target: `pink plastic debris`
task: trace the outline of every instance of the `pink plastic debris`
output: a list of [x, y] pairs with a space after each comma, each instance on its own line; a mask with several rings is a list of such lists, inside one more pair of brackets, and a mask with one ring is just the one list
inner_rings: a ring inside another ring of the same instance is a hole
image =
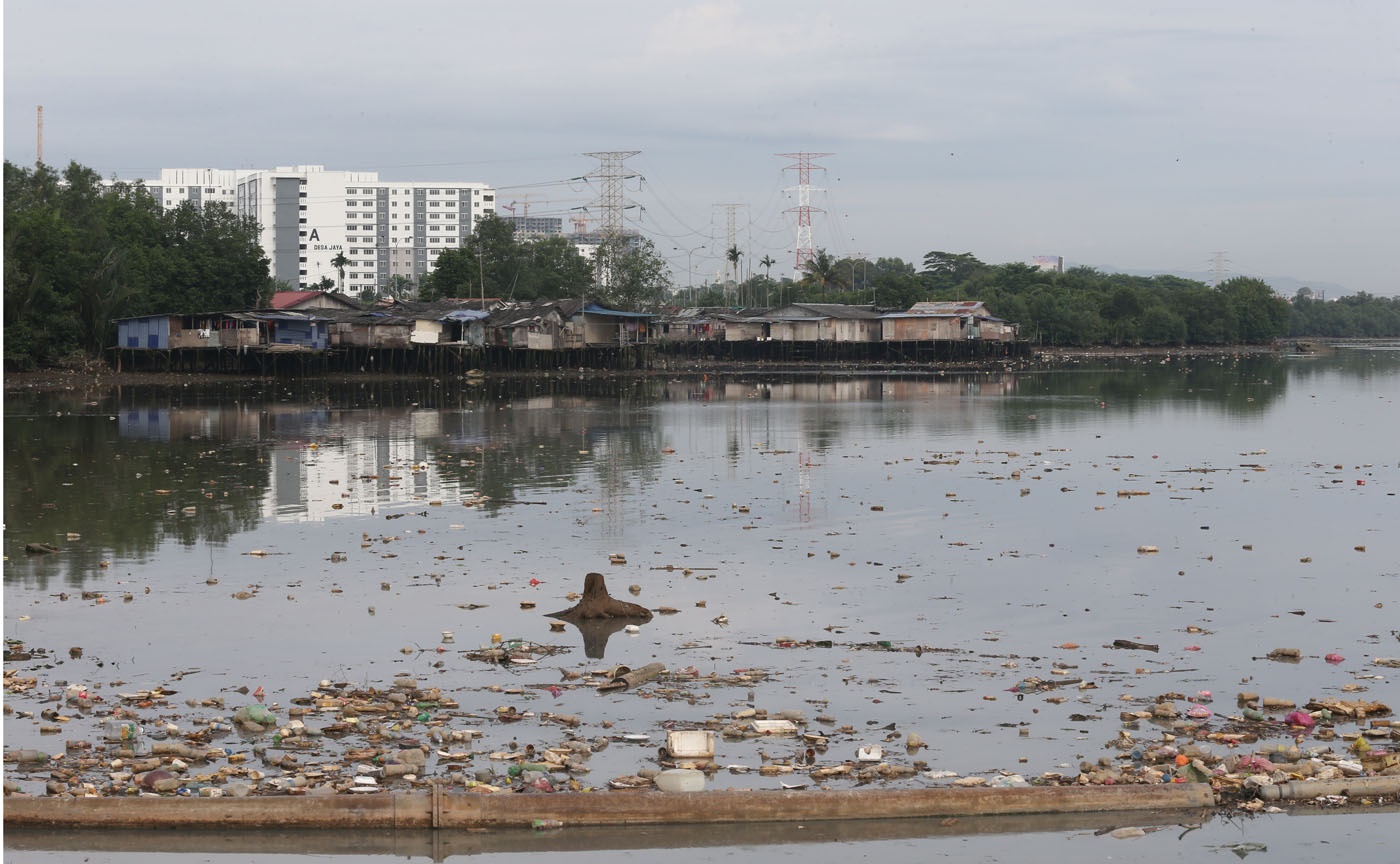
[[1329, 664], [1336, 665], [1341, 663], [1345, 660], [1344, 656], [1338, 653], [1328, 653], [1324, 659]]
[[1288, 725], [1306, 728], [1313, 728], [1316, 722], [1312, 715], [1303, 711], [1295, 711], [1288, 714], [1284, 719]]
[[1264, 757], [1256, 755], [1248, 755], [1240, 758], [1236, 769], [1238, 771], [1251, 771], [1257, 773], [1271, 773], [1275, 768], [1272, 762]]

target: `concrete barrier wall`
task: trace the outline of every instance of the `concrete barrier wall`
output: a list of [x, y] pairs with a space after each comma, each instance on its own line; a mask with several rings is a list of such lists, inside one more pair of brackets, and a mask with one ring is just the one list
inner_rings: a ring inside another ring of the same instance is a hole
[[450, 828], [478, 830], [529, 827], [535, 819], [552, 820], [568, 825], [639, 825], [807, 821], [1208, 808], [1215, 805], [1214, 793], [1207, 784], [1166, 784], [1150, 786], [1037, 787], [1001, 789], [963, 788], [797, 791], [768, 790], [665, 793], [654, 791], [547, 794], [390, 793], [360, 796], [220, 798], [6, 798], [3, 817], [6, 826], [78, 826], [104, 828], [186, 827], [191, 828]]

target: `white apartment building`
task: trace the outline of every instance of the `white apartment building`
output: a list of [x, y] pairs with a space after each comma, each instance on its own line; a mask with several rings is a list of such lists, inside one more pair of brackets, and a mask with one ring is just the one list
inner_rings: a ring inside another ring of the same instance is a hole
[[240, 175], [247, 172], [207, 168], [203, 169], [162, 169], [160, 179], [143, 181], [146, 188], [166, 209], [172, 209], [187, 201], [200, 206], [209, 203], [221, 203], [234, 207], [236, 184]]
[[[301, 165], [264, 170], [162, 169], [160, 182], [146, 180], [146, 186], [165, 207], [174, 207], [185, 201], [225, 203], [258, 223], [261, 248], [269, 259], [271, 276], [301, 289], [311, 288], [327, 277], [345, 294], [356, 295], [367, 289], [383, 290], [398, 276], [416, 282], [432, 269], [441, 251], [463, 245], [479, 219], [496, 210], [495, 189], [484, 183], [430, 181], [381, 182], [377, 172], [328, 171], [321, 165]], [[333, 261], [342, 252], [348, 260], [342, 281]]]
[[[235, 193], [235, 211], [254, 218], [260, 226], [262, 246], [271, 261], [272, 276], [305, 289], [328, 277], [346, 293], [355, 295], [367, 288], [384, 288], [396, 275], [415, 281], [431, 270], [442, 250], [461, 246], [472, 233], [476, 221], [496, 209], [494, 189], [483, 183], [449, 182], [382, 182], [376, 172], [327, 171], [323, 166], [309, 165], [248, 172], [239, 178]], [[343, 285], [339, 285], [339, 274], [331, 262], [342, 252], [348, 260]]]

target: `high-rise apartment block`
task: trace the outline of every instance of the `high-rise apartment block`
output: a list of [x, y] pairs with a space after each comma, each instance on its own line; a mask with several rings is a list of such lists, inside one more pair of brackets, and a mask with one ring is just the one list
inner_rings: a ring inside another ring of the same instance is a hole
[[[272, 277], [300, 288], [310, 288], [327, 278], [346, 294], [389, 287], [398, 276], [415, 283], [430, 271], [442, 250], [462, 246], [472, 234], [477, 220], [496, 210], [495, 189], [484, 183], [429, 181], [381, 182], [377, 172], [329, 171], [317, 164], [252, 170], [162, 169], [160, 180], [143, 182], [167, 209], [188, 201], [201, 205], [211, 202], [227, 203], [237, 214], [253, 218], [259, 226], [260, 245], [269, 259]], [[334, 261], [341, 254], [346, 258], [343, 283]]]

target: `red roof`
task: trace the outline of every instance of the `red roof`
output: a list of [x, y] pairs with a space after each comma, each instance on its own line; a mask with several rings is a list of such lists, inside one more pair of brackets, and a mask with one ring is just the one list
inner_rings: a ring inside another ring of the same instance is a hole
[[320, 290], [305, 290], [303, 291], [282, 291], [274, 293], [271, 303], [273, 309], [287, 309], [294, 308], [301, 304], [327, 293]]

